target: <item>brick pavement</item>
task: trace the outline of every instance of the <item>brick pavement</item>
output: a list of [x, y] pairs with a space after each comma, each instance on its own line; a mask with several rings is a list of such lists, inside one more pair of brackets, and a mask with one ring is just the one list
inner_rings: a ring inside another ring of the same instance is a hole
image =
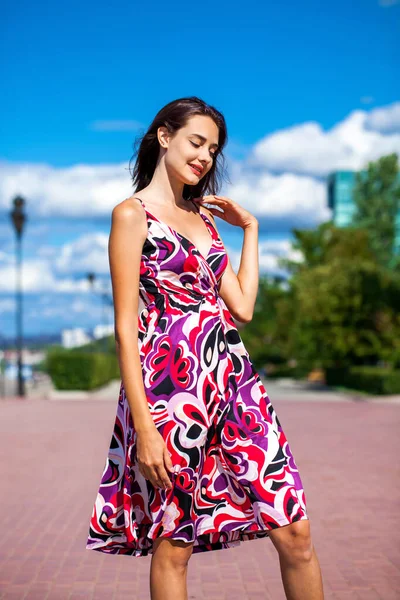
[[[108, 402], [25, 399], [4, 399], [0, 400], [0, 475], [2, 483], [1, 506], [2, 524], [0, 542], [0, 598], [6, 600], [124, 600], [149, 598], [148, 574], [151, 558], [100, 554], [85, 548], [89, 520], [111, 435], [115, 414], [117, 397]], [[270, 397], [293, 450], [304, 484], [314, 543], [320, 560], [326, 599], [398, 600], [400, 596], [400, 553], [397, 514], [400, 505], [399, 466], [399, 433], [400, 405], [359, 402], [296, 401], [292, 392], [290, 401], [277, 396], [275, 402], [271, 384], [269, 388]], [[212, 600], [284, 600], [278, 557], [271, 539], [244, 541], [239, 547], [193, 555], [189, 565], [189, 598]]]

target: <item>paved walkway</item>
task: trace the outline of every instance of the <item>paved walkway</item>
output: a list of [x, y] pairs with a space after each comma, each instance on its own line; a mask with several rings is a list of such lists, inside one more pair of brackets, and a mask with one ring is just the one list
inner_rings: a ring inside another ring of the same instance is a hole
[[[151, 557], [107, 555], [85, 549], [89, 520], [109, 444], [116, 409], [117, 395], [96, 401], [94, 396], [78, 401], [33, 398], [23, 399], [0, 399], [0, 476], [2, 484], [0, 554], [0, 598], [6, 600], [114, 600], [149, 599], [148, 575]], [[293, 450], [304, 484], [314, 543], [321, 562], [326, 599], [393, 600], [400, 598], [400, 553], [398, 527], [398, 511], [400, 504], [399, 465], [399, 436], [400, 408], [397, 402], [369, 402], [348, 397], [334, 400], [320, 392], [319, 399], [311, 391], [299, 390], [289, 384], [286, 388], [271, 382], [266, 387]], [[191, 556], [189, 568], [189, 599], [208, 600], [284, 600], [278, 556], [270, 539], [243, 542], [239, 547]]]

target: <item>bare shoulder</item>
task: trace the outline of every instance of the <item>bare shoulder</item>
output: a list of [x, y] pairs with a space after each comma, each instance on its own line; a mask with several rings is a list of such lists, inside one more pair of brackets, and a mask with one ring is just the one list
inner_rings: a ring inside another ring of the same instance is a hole
[[145, 213], [138, 199], [133, 196], [128, 197], [130, 198], [126, 198], [114, 206], [112, 212], [112, 216], [121, 219], [125, 219], [140, 218], [140, 215]]
[[146, 216], [144, 211], [138, 199], [132, 196], [125, 199], [113, 207], [112, 214], [113, 219], [124, 222], [128, 221], [137, 223], [146, 222]]

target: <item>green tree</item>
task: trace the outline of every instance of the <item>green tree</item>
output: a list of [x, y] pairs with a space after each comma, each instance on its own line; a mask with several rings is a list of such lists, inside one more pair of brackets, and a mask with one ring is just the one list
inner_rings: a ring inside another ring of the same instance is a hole
[[357, 207], [353, 217], [353, 224], [367, 230], [371, 247], [380, 265], [387, 267], [399, 266], [399, 257], [394, 257], [394, 243], [396, 231], [396, 218], [400, 208], [400, 186], [398, 177], [399, 167], [397, 154], [394, 153], [383, 157], [374, 162], [369, 162], [366, 173], [357, 173], [354, 191], [354, 200]]
[[345, 366], [368, 364], [372, 365], [383, 359], [394, 364], [399, 353], [400, 323], [398, 308], [400, 304], [400, 280], [396, 274], [380, 267], [376, 262], [364, 260], [356, 256], [346, 259], [339, 257], [326, 264], [320, 265], [299, 273], [293, 281], [296, 300], [296, 315], [292, 330], [295, 355], [308, 360], [315, 366]]
[[266, 277], [260, 277], [257, 298], [253, 318], [241, 331], [241, 336], [245, 345], [251, 356], [254, 363], [259, 367], [269, 363], [279, 364], [286, 361], [287, 331], [287, 327], [283, 327], [278, 315], [281, 305], [289, 292], [279, 280]]
[[292, 276], [296, 274], [310, 269], [317, 266], [329, 263], [340, 256], [345, 259], [356, 255], [360, 258], [373, 261], [375, 260], [375, 256], [370, 246], [368, 234], [365, 230], [355, 227], [337, 228], [332, 221], [328, 221], [321, 224], [314, 229], [308, 230], [293, 229], [294, 239], [292, 243], [292, 249], [297, 255], [297, 259], [279, 259], [279, 266], [286, 269]]
[[282, 323], [281, 312], [290, 323], [286, 349], [287, 355], [311, 366], [346, 366], [360, 364], [374, 364], [382, 359], [395, 364], [399, 354], [400, 322], [399, 316], [400, 298], [400, 278], [398, 274], [379, 265], [371, 245], [368, 231], [358, 227], [337, 228], [329, 221], [312, 230], [295, 230], [293, 248], [298, 254], [297, 260], [281, 261], [281, 266], [286, 266], [290, 273], [290, 291], [277, 308], [277, 321]]

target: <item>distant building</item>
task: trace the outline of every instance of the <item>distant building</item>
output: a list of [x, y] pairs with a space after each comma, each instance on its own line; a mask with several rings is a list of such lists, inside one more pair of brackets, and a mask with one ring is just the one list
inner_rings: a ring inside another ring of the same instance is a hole
[[[333, 222], [338, 227], [344, 227], [349, 226], [356, 208], [353, 195], [353, 192], [356, 181], [356, 172], [352, 171], [336, 171], [328, 176], [327, 182], [328, 194], [328, 206], [333, 210]], [[394, 245], [394, 254], [400, 254], [400, 209], [397, 214], [396, 225], [396, 231]], [[366, 174], [366, 171], [361, 171], [362, 174]], [[400, 173], [398, 180], [400, 184]]]
[[73, 329], [63, 329], [61, 333], [62, 345], [65, 348], [72, 348], [82, 346], [91, 342], [92, 339], [86, 332], [83, 328], [75, 328]]
[[114, 335], [114, 324], [109, 325], [101, 324], [97, 324], [93, 329], [92, 335], [88, 334], [86, 330], [82, 328], [63, 329], [61, 333], [62, 345], [65, 348], [73, 348], [82, 346], [110, 335]]
[[93, 336], [95, 340], [114, 334], [114, 324], [100, 324], [96, 326], [95, 326], [93, 330]]

